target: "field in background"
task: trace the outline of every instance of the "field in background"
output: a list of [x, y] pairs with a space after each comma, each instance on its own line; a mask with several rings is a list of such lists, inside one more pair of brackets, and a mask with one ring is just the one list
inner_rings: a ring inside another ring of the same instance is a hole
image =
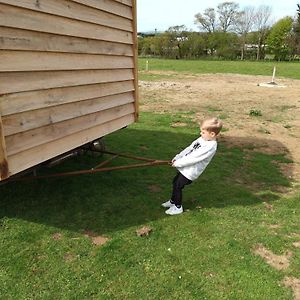
[[[219, 299], [267, 299], [293, 299], [299, 290], [300, 270], [300, 190], [296, 180], [299, 109], [299, 80], [279, 79], [290, 87], [282, 91], [261, 89], [256, 86], [257, 80], [267, 81], [268, 77], [243, 75], [203, 75], [190, 73], [185, 62], [174, 61], [173, 70], [140, 71], [141, 114], [139, 123], [109, 135], [105, 139], [108, 150], [164, 160], [170, 159], [199, 135], [197, 120], [209, 113], [222, 118], [225, 123], [216, 156], [203, 175], [184, 191], [184, 214], [173, 217], [167, 216], [159, 205], [169, 197], [175, 169], [165, 166], [38, 181], [9, 183], [0, 186], [0, 281], [1, 299]], [[71, 159], [52, 169], [41, 169], [41, 174], [92, 167], [108, 158], [88, 154]], [[153, 230], [148, 237], [138, 237], [135, 231], [143, 226], [148, 226]], [[217, 70], [222, 62], [200, 62], [204, 69]], [[130, 163], [126, 158], [114, 161], [112, 165]], [[291, 78], [299, 78], [295, 68]], [[102, 245], [97, 245], [99, 241], [107, 241]], [[160, 64], [171, 64], [160, 60]], [[293, 102], [287, 101], [294, 95]]]
[[[275, 65], [277, 69], [277, 76], [295, 79], [300, 79], [300, 62], [267, 62], [245, 61], [228, 61], [192, 60], [171, 60], [157, 59], [139, 58], [139, 71], [145, 71], [147, 66], [146, 62], [148, 61], [148, 71], [169, 71], [189, 73], [202, 74], [227, 73], [251, 75], [263, 75], [272, 77], [273, 69]], [[143, 79], [144, 74], [142, 74], [140, 79]]]

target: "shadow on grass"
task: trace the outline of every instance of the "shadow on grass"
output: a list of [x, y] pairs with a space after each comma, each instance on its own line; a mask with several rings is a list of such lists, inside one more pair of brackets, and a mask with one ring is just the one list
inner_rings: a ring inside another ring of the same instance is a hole
[[[107, 234], [133, 226], [139, 227], [151, 221], [167, 217], [159, 204], [168, 199], [171, 191], [171, 182], [176, 170], [169, 166], [158, 166], [145, 168], [52, 179], [23, 182], [11, 182], [0, 186], [1, 203], [0, 217], [17, 218], [53, 227], [80, 233], [87, 229], [100, 234]], [[270, 202], [278, 199], [277, 188], [288, 187], [290, 183], [289, 175], [284, 175], [280, 170], [279, 163], [289, 163], [289, 156], [288, 149], [276, 141], [267, 140], [255, 141], [255, 146], [259, 142], [273, 149], [282, 149], [285, 154], [266, 154], [256, 151], [252, 140], [236, 138], [223, 138], [219, 145], [219, 149], [214, 159], [199, 179], [184, 190], [184, 207], [193, 210], [200, 206], [207, 208], [214, 207], [220, 208], [235, 205], [249, 206], [264, 201]], [[173, 132], [161, 130], [145, 130], [132, 127], [114, 133], [106, 137], [106, 143], [108, 150], [164, 160], [171, 159], [178, 151], [186, 146], [197, 136], [185, 131]], [[59, 172], [90, 168], [106, 158], [88, 155], [73, 158], [50, 170], [43, 170], [44, 173], [51, 172]], [[111, 165], [126, 164], [130, 161], [121, 159], [113, 161]], [[243, 143], [234, 144], [237, 140]]]

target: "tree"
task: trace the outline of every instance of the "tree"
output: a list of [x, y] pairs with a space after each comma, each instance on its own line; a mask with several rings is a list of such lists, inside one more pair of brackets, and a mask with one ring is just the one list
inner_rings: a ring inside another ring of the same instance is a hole
[[226, 32], [236, 25], [236, 23], [239, 18], [239, 4], [238, 4], [234, 2], [223, 2], [217, 6], [217, 10], [219, 17], [219, 25], [221, 29], [221, 31]]
[[281, 19], [276, 23], [273, 26], [270, 31], [270, 33], [267, 40], [268, 47], [269, 47], [273, 54], [275, 54], [275, 59], [280, 60], [285, 60], [287, 56], [287, 55], [291, 53], [291, 49], [289, 46], [289, 40], [291, 36], [292, 32], [293, 19], [290, 17], [286, 17], [282, 19]]
[[298, 9], [297, 10], [297, 15], [295, 25], [295, 29], [294, 29], [297, 35], [300, 36], [300, 4], [297, 4]]
[[198, 24], [201, 31], [207, 32], [205, 38], [207, 45], [206, 49], [208, 54], [213, 55], [217, 50], [217, 46], [223, 49], [227, 49], [229, 46], [221, 43], [226, 43], [230, 37], [226, 35], [229, 31], [233, 29], [238, 19], [239, 13], [238, 9], [239, 5], [234, 2], [222, 2], [217, 7], [217, 11], [213, 8], [209, 8], [205, 9], [203, 14], [199, 13], [195, 15], [195, 24]]
[[216, 16], [215, 9], [213, 8], [206, 8], [203, 14], [199, 13], [195, 15], [195, 19], [194, 23], [197, 24], [199, 24], [200, 29], [204, 29], [204, 31], [211, 33], [215, 32], [217, 24], [216, 23]]
[[138, 39], [138, 54], [142, 56], [149, 55], [151, 50], [151, 38], [147, 37], [140, 36]]
[[255, 18], [255, 11], [254, 7], [250, 6], [248, 6], [241, 12], [237, 21], [236, 26], [236, 32], [240, 35], [241, 47], [241, 60], [243, 60], [245, 55], [245, 46], [248, 33], [252, 30], [254, 24]]
[[184, 58], [190, 59], [193, 58], [198, 58], [204, 55], [205, 53], [205, 41], [202, 34], [200, 33], [194, 32], [190, 32], [187, 34], [187, 38], [184, 42], [182, 46], [182, 51], [184, 55]]
[[293, 27], [293, 33], [294, 33], [292, 41], [293, 44], [294, 54], [300, 54], [300, 4], [297, 4], [298, 9], [297, 10], [297, 15], [294, 22]]
[[183, 45], [184, 43], [187, 39], [187, 29], [185, 25], [183, 25], [177, 26], [179, 25], [170, 27], [166, 33], [169, 37], [169, 39], [170, 45], [173, 50], [175, 53], [175, 57], [180, 59], [184, 57], [183, 49]]
[[203, 14], [199, 13], [195, 15], [195, 24], [199, 24], [199, 27], [201, 31], [203, 30], [207, 32], [208, 33], [204, 35], [206, 42], [207, 54], [208, 52], [211, 56], [214, 52], [215, 50], [214, 36], [217, 29], [217, 22], [216, 13], [214, 8], [209, 8], [205, 9]]
[[216, 55], [220, 58], [227, 59], [236, 59], [236, 56], [237, 58], [239, 52], [239, 48], [237, 47], [238, 43], [238, 38], [236, 34], [235, 33], [227, 32], [225, 33], [221, 31], [215, 34], [216, 51]]
[[235, 25], [238, 19], [239, 15], [239, 4], [232, 2], [222, 2], [217, 7], [217, 11], [213, 8], [206, 8], [203, 13], [204, 14], [198, 13], [195, 16], [195, 24], [199, 24], [199, 28], [209, 33], [213, 33], [217, 31], [221, 31], [226, 32], [231, 30]]
[[269, 21], [271, 14], [271, 7], [263, 5], [262, 5], [257, 8], [257, 10], [255, 14], [255, 24], [257, 31], [258, 35], [257, 48], [257, 54], [256, 59], [258, 60], [261, 58], [262, 48], [264, 44], [270, 27], [269, 22]]

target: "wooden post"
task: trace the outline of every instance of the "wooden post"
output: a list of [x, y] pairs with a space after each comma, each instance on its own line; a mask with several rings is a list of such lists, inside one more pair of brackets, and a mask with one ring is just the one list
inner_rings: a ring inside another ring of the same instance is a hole
[[6, 150], [4, 135], [2, 123], [1, 113], [0, 115], [0, 181], [5, 179], [9, 177], [9, 173], [7, 157]]
[[275, 65], [273, 69], [272, 81], [270, 82], [274, 83], [275, 81], [276, 67]]
[[134, 61], [134, 83], [135, 89], [134, 93], [135, 103], [135, 121], [138, 121], [139, 113], [139, 102], [138, 83], [138, 53], [137, 34], [137, 9], [136, 0], [132, 0], [132, 7], [133, 21], [132, 25], [133, 25], [133, 41]]

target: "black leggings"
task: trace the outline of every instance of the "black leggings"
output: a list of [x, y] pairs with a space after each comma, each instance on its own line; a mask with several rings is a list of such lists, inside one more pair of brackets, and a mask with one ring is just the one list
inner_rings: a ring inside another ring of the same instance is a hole
[[173, 189], [171, 199], [173, 203], [177, 206], [181, 206], [182, 202], [182, 189], [185, 188], [183, 187], [192, 183], [192, 181], [188, 179], [180, 173], [177, 173], [173, 180]]

